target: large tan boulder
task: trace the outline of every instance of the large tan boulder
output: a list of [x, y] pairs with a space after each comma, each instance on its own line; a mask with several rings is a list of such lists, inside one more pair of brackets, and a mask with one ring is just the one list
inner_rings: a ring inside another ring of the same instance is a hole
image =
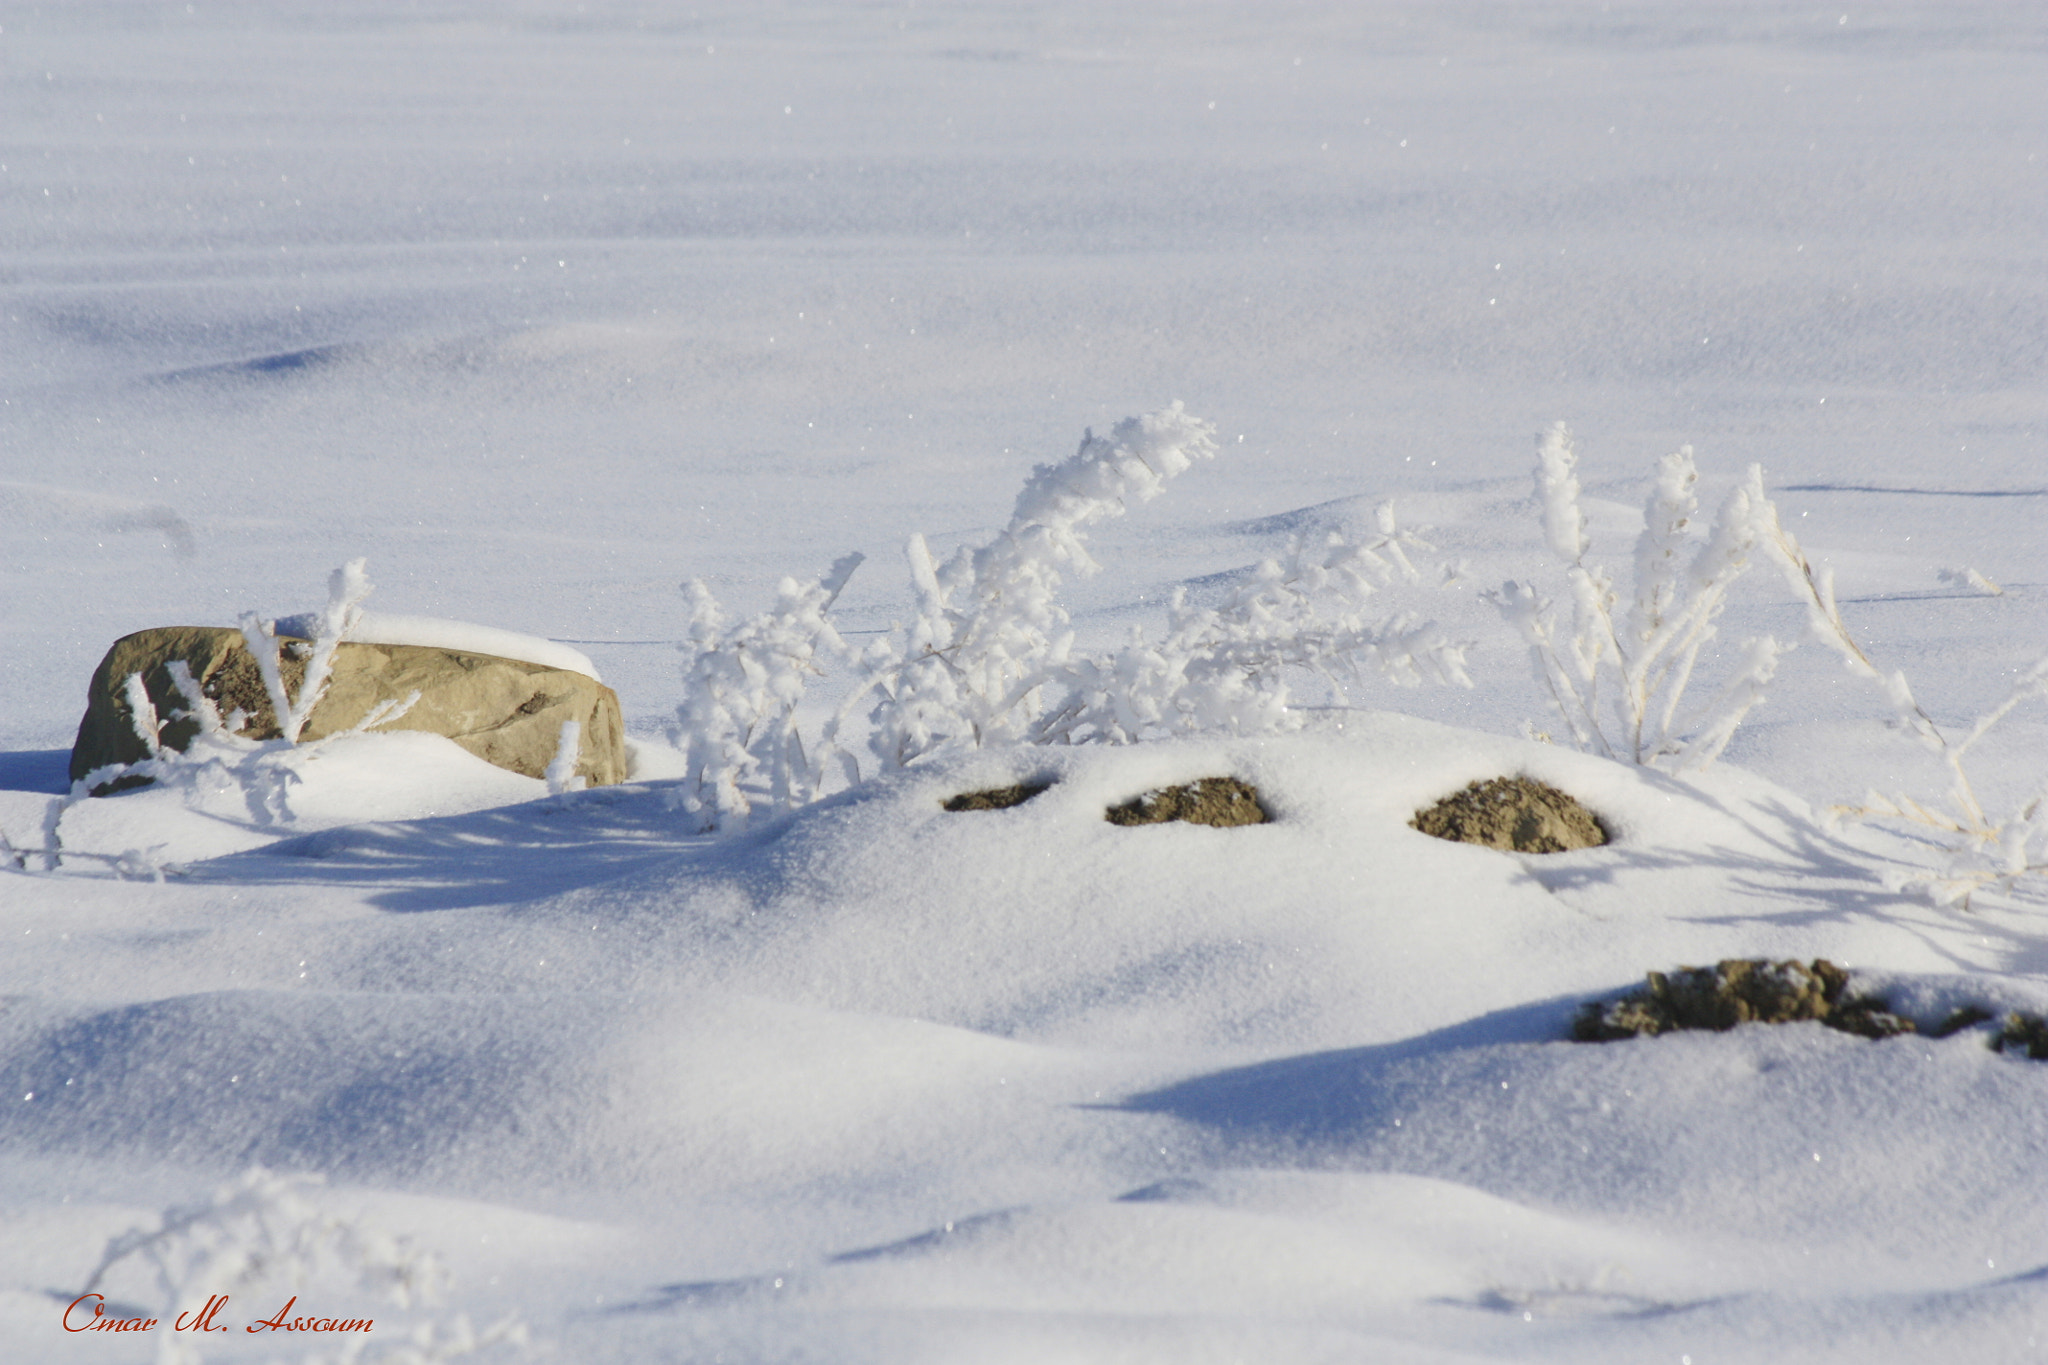
[[[489, 763], [530, 776], [543, 777], [556, 752], [565, 720], [581, 725], [577, 772], [592, 786], [621, 782], [626, 776], [622, 715], [615, 692], [585, 674], [524, 661], [426, 646], [343, 642], [336, 650], [328, 689], [299, 736], [304, 743], [351, 728], [382, 701], [401, 701], [416, 689], [421, 698], [406, 714], [377, 728], [442, 734]], [[258, 668], [238, 630], [208, 627], [163, 627], [128, 635], [113, 645], [95, 672], [69, 770], [74, 781], [107, 764], [136, 762], [149, 756], [133, 725], [124, 690], [126, 678], [138, 672], [161, 719], [185, 708], [168, 666], [181, 659], [224, 716], [239, 708], [250, 718], [241, 733], [253, 739], [276, 739], [280, 733]], [[288, 693], [295, 698], [303, 677], [305, 646], [286, 641], [282, 666]], [[164, 745], [181, 751], [197, 733], [197, 722], [181, 719], [162, 728]]]

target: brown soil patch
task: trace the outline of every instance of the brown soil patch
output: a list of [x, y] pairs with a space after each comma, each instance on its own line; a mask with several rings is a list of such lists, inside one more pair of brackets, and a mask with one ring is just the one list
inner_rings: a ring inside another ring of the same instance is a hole
[[1612, 1002], [1588, 1004], [1576, 1019], [1572, 1036], [1580, 1042], [1604, 1042], [1687, 1029], [1725, 1031], [1744, 1023], [1783, 1023], [1809, 1020], [1865, 1037], [1882, 1038], [1916, 1031], [1913, 1023], [1889, 1012], [1883, 1001], [1868, 997], [1845, 998], [1848, 972], [1822, 958], [1805, 966], [1797, 961], [1725, 960], [1711, 968], [1681, 968], [1673, 973], [1648, 972], [1645, 985]]
[[1270, 818], [1261, 804], [1255, 787], [1231, 777], [1211, 777], [1192, 784], [1172, 786], [1144, 793], [1128, 802], [1106, 809], [1105, 819], [1120, 826], [1148, 825], [1177, 821], [1223, 827], [1242, 826], [1268, 822]]
[[1608, 834], [1597, 818], [1575, 798], [1547, 784], [1520, 776], [1478, 781], [1415, 814], [1410, 826], [1434, 837], [1523, 853], [1552, 853], [1607, 844]]
[[997, 810], [1017, 806], [1048, 790], [1051, 784], [1047, 782], [1019, 784], [1007, 787], [980, 790], [957, 795], [943, 802], [943, 809], [950, 812]]

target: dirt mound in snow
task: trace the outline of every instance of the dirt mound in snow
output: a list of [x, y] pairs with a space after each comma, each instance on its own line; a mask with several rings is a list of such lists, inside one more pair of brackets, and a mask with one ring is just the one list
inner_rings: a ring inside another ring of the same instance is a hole
[[1611, 1041], [1684, 1029], [1725, 1031], [1744, 1023], [1784, 1023], [1810, 1020], [1865, 1037], [1880, 1038], [1916, 1031], [1913, 1023], [1889, 1012], [1883, 1001], [1868, 997], [1845, 997], [1849, 973], [1823, 958], [1808, 964], [1732, 958], [1709, 968], [1682, 968], [1672, 973], [1648, 972], [1645, 985], [1612, 1002], [1587, 1004], [1574, 1024], [1574, 1038], [1586, 1042]]
[[[2008, 1013], [2000, 1022], [1998, 1030], [1989, 1037], [1989, 1045], [1994, 1051], [2020, 1053], [2032, 1060], [2048, 1060], [2048, 1017], [2016, 1011]], [[1956, 1011], [1932, 1032], [1932, 1036], [1940, 1038], [1993, 1021], [1993, 1012], [1977, 1007], [1966, 1007]]]
[[1006, 787], [979, 790], [956, 795], [943, 803], [943, 809], [952, 812], [998, 810], [1020, 805], [1050, 788], [1050, 782], [1018, 784]]
[[1993, 1044], [1994, 1050], [2022, 1052], [2031, 1060], [2048, 1060], [2048, 1021], [2038, 1015], [2016, 1013], [2008, 1014]]
[[1475, 782], [1420, 812], [1409, 822], [1413, 828], [1441, 839], [1478, 844], [1506, 851], [1544, 854], [1607, 844], [1608, 834], [1597, 818], [1575, 798], [1547, 784], [1519, 775]]
[[1111, 823], [1124, 826], [1147, 825], [1177, 821], [1223, 827], [1234, 827], [1268, 822], [1270, 818], [1260, 803], [1257, 789], [1239, 779], [1213, 776], [1191, 784], [1171, 786], [1141, 794], [1133, 800], [1107, 809], [1104, 817]]

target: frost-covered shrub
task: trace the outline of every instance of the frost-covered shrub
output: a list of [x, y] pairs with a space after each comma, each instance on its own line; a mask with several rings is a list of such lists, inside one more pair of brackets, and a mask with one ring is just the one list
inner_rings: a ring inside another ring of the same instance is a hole
[[[1138, 631], [1121, 648], [1098, 654], [1078, 653], [1059, 591], [1066, 576], [1099, 570], [1085, 543], [1088, 529], [1160, 494], [1171, 481], [1216, 453], [1212, 427], [1175, 406], [1123, 421], [1106, 438], [1086, 433], [1074, 457], [1031, 474], [1006, 525], [993, 539], [937, 563], [921, 535], [906, 545], [914, 614], [863, 652], [851, 649], [832, 625], [829, 608], [860, 559], [851, 555], [813, 583], [783, 580], [773, 609], [729, 624], [701, 583], [688, 583], [693, 619], [676, 737], [690, 764], [681, 803], [707, 828], [738, 824], [758, 805], [782, 810], [815, 798], [834, 765], [849, 782], [860, 777], [859, 760], [841, 737], [866, 707], [866, 748], [880, 768], [897, 768], [945, 751], [1018, 743], [1122, 743], [1197, 730], [1255, 734], [1295, 725], [1286, 670], [1308, 670], [1338, 689], [1371, 673], [1404, 684], [1432, 681], [1466, 685], [1462, 644], [1411, 618], [1369, 619], [1366, 600], [1393, 578], [1419, 579], [1407, 551], [1430, 548], [1381, 509], [1377, 533], [1356, 544], [1337, 534], [1296, 542], [1217, 607], [1197, 607], [1176, 593], [1164, 632], [1155, 640]], [[856, 680], [850, 694], [807, 747], [795, 714], [810, 680], [830, 666], [845, 668]]]
[[[1693, 534], [1696, 474], [1689, 446], [1661, 461], [1636, 548], [1632, 601], [1622, 610], [1612, 573], [1590, 563], [1569, 432], [1561, 422], [1540, 438], [1535, 482], [1548, 547], [1563, 564], [1572, 607], [1569, 625], [1532, 584], [1511, 582], [1491, 599], [1528, 642], [1535, 671], [1579, 747], [1624, 760], [1682, 770], [1703, 766], [1718, 756], [1748, 711], [1761, 700], [1785, 647], [1766, 635], [1742, 642], [1738, 662], [1707, 707], [1685, 714], [1680, 703], [1732, 585], [1759, 552], [1778, 565], [1806, 613], [1808, 634], [1835, 654], [1852, 675], [1876, 685], [1891, 706], [1895, 726], [1941, 758], [1950, 778], [1945, 792], [1933, 799], [1871, 791], [1859, 802], [1831, 807], [1831, 817], [1895, 822], [1935, 832], [1947, 848], [1940, 869], [1894, 876], [1893, 885], [1942, 905], [1964, 905], [1978, 891], [2012, 889], [2025, 878], [2048, 875], [2048, 787], [2008, 811], [1994, 815], [1979, 798], [1966, 765], [1971, 751], [2005, 716], [2030, 699], [2048, 697], [2048, 656], [2021, 675], [2003, 701], [1959, 733], [1945, 731], [1917, 701], [1903, 672], [1881, 670], [1856, 641], [1837, 604], [1831, 570], [1815, 569], [1764, 493], [1757, 465], [1726, 499], [1709, 533]], [[2003, 590], [1974, 570], [1944, 570], [1945, 580], [1994, 596]]]
[[1216, 731], [1256, 733], [1289, 728], [1295, 723], [1285, 669], [1296, 668], [1322, 678], [1340, 698], [1371, 673], [1405, 686], [1428, 682], [1470, 686], [1464, 667], [1465, 644], [1449, 640], [1436, 625], [1404, 615], [1376, 620], [1367, 615], [1367, 601], [1392, 579], [1421, 579], [1405, 551], [1432, 547], [1396, 525], [1391, 503], [1378, 508], [1377, 533], [1357, 544], [1332, 531], [1319, 540], [1296, 537], [1281, 560], [1267, 560], [1220, 607], [1198, 608], [1176, 589], [1165, 634], [1154, 644], [1139, 630], [1116, 652], [1071, 661], [1064, 704], [1035, 720], [1028, 735], [1034, 742], [1128, 742], [1165, 735]]
[[1613, 573], [1586, 560], [1591, 548], [1579, 502], [1576, 458], [1568, 428], [1560, 421], [1539, 439], [1536, 491], [1548, 547], [1562, 564], [1570, 608], [1569, 623], [1534, 584], [1512, 581], [1489, 597], [1529, 645], [1533, 668], [1578, 747], [1637, 764], [1681, 770], [1701, 768], [1718, 757], [1749, 710], [1761, 701], [1784, 647], [1767, 635], [1742, 642], [1737, 663], [1705, 707], [1681, 709], [1702, 649], [1712, 640], [1731, 585], [1750, 567], [1752, 552], [1778, 521], [1756, 465], [1729, 495], [1705, 536], [1695, 533], [1697, 471], [1689, 445], [1660, 461], [1635, 550], [1632, 595], [1624, 609]]
[[1774, 508], [1768, 530], [1774, 554], [1806, 612], [1810, 636], [1833, 652], [1852, 675], [1876, 685], [1890, 703], [1895, 727], [1941, 758], [1950, 780], [1943, 795], [1924, 800], [1897, 793], [1868, 792], [1860, 802], [1831, 807], [1832, 817], [1895, 822], [1934, 832], [1946, 844], [1947, 856], [1941, 869], [1894, 877], [1895, 888], [1924, 896], [1935, 904], [1968, 906], [1972, 894], [1987, 890], [2010, 891], [2024, 878], [2048, 875], [2048, 786], [2003, 814], [1992, 814], [1977, 795], [1966, 761], [1972, 749], [2013, 710], [2031, 699], [2048, 697], [2048, 655], [2036, 661], [2015, 683], [2005, 699], [1958, 734], [1947, 733], [1919, 703], [1902, 671], [1883, 672], [1856, 641], [1837, 605], [1832, 570], [1814, 568], [1793, 536], [1777, 521]]
[[939, 749], [1026, 740], [1045, 709], [1045, 693], [1072, 664], [1069, 618], [1057, 597], [1064, 573], [1091, 574], [1100, 570], [1085, 546], [1086, 530], [1160, 494], [1170, 481], [1215, 453], [1211, 427], [1175, 408], [1119, 423], [1108, 439], [1086, 433], [1075, 456], [1055, 466], [1041, 466], [1028, 478], [1006, 527], [987, 545], [959, 550], [944, 566], [934, 564], [921, 536], [913, 536], [907, 550], [917, 609], [910, 626], [892, 637], [893, 648], [870, 662], [871, 675], [883, 696], [874, 713], [876, 754], [886, 766], [900, 766]]
[[785, 577], [778, 586], [774, 608], [736, 624], [728, 622], [707, 587], [697, 580], [684, 585], [692, 610], [676, 739], [688, 762], [681, 804], [707, 828], [743, 820], [758, 797], [747, 794], [765, 782], [770, 806], [786, 809], [814, 799], [824, 778], [822, 763], [832, 739], [808, 753], [797, 728], [796, 711], [811, 678], [823, 674], [826, 664], [851, 662], [851, 652], [829, 619], [828, 610], [863, 557], [856, 553], [841, 558], [827, 576], [804, 584]]

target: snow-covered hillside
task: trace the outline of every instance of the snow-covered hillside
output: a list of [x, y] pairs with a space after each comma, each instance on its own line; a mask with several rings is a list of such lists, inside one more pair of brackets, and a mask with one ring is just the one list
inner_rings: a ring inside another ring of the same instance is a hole
[[[1818, 641], [1790, 652], [1719, 763], [1680, 775], [1522, 737], [1569, 734], [1488, 592], [1512, 578], [1569, 596], [1531, 481], [1534, 433], [1571, 420], [1591, 555], [1627, 590], [1657, 458], [1690, 442], [1710, 513], [1751, 464], [1881, 673], [1897, 669], [1953, 742], [2046, 652], [2047, 23], [2024, 6], [1556, 5], [272, 5], [202, 4], [0, 7], [0, 833], [0, 1356], [37, 1362], [253, 1359], [687, 1361], [2032, 1360], [2048, 1345], [2047, 1066], [1987, 1046], [1996, 1023], [1929, 1037], [1957, 1009], [2048, 1011], [2042, 879], [1942, 907], [1911, 888], [1946, 862], [1940, 833], [1826, 818], [1870, 789], [1940, 802], [1950, 775]], [[1369, 537], [1385, 499], [1436, 548], [1373, 603], [1439, 623], [1475, 685], [1297, 687], [1290, 732], [945, 753], [701, 835], [675, 740], [694, 578], [742, 616], [857, 550], [868, 558], [833, 607], [847, 651], [803, 703], [813, 736], [880, 642], [915, 640], [920, 564], [996, 537], [1033, 468], [1174, 399], [1216, 424], [1217, 455], [1089, 535], [1104, 572], [1061, 585], [1079, 652], [1157, 636], [1176, 588], [1213, 607], [1302, 537]], [[128, 631], [311, 611], [329, 569], [363, 555], [386, 625], [455, 620], [549, 642], [618, 689], [637, 766], [628, 784], [558, 795], [423, 734], [353, 735], [255, 770], [221, 763], [106, 800], [67, 798], [68, 753], [94, 664]], [[1568, 1041], [1575, 1012], [1660, 970], [1730, 957], [1830, 958], [1924, 1031], [1876, 1043], [1806, 1023], [1591, 1045]], [[1541, 777], [1583, 799], [1614, 836], [1605, 847], [1534, 856], [1434, 841], [1407, 825], [1418, 807], [1501, 772]], [[1103, 810], [1160, 786], [1225, 774], [1257, 784], [1270, 824], [1112, 826]], [[1807, 610], [1769, 568], [1736, 585], [1695, 694], [1739, 670], [1744, 638], [1807, 639]], [[2036, 699], [2006, 717], [1969, 755], [1985, 807], [2006, 812], [2040, 787], [2048, 724]], [[88, 1284], [115, 1317], [227, 1297], [214, 1331], [73, 1332]], [[376, 1319], [368, 1338], [243, 1331], [297, 1297], [286, 1318]], [[946, 812], [947, 796], [1027, 779], [1052, 785], [1010, 810]]]

